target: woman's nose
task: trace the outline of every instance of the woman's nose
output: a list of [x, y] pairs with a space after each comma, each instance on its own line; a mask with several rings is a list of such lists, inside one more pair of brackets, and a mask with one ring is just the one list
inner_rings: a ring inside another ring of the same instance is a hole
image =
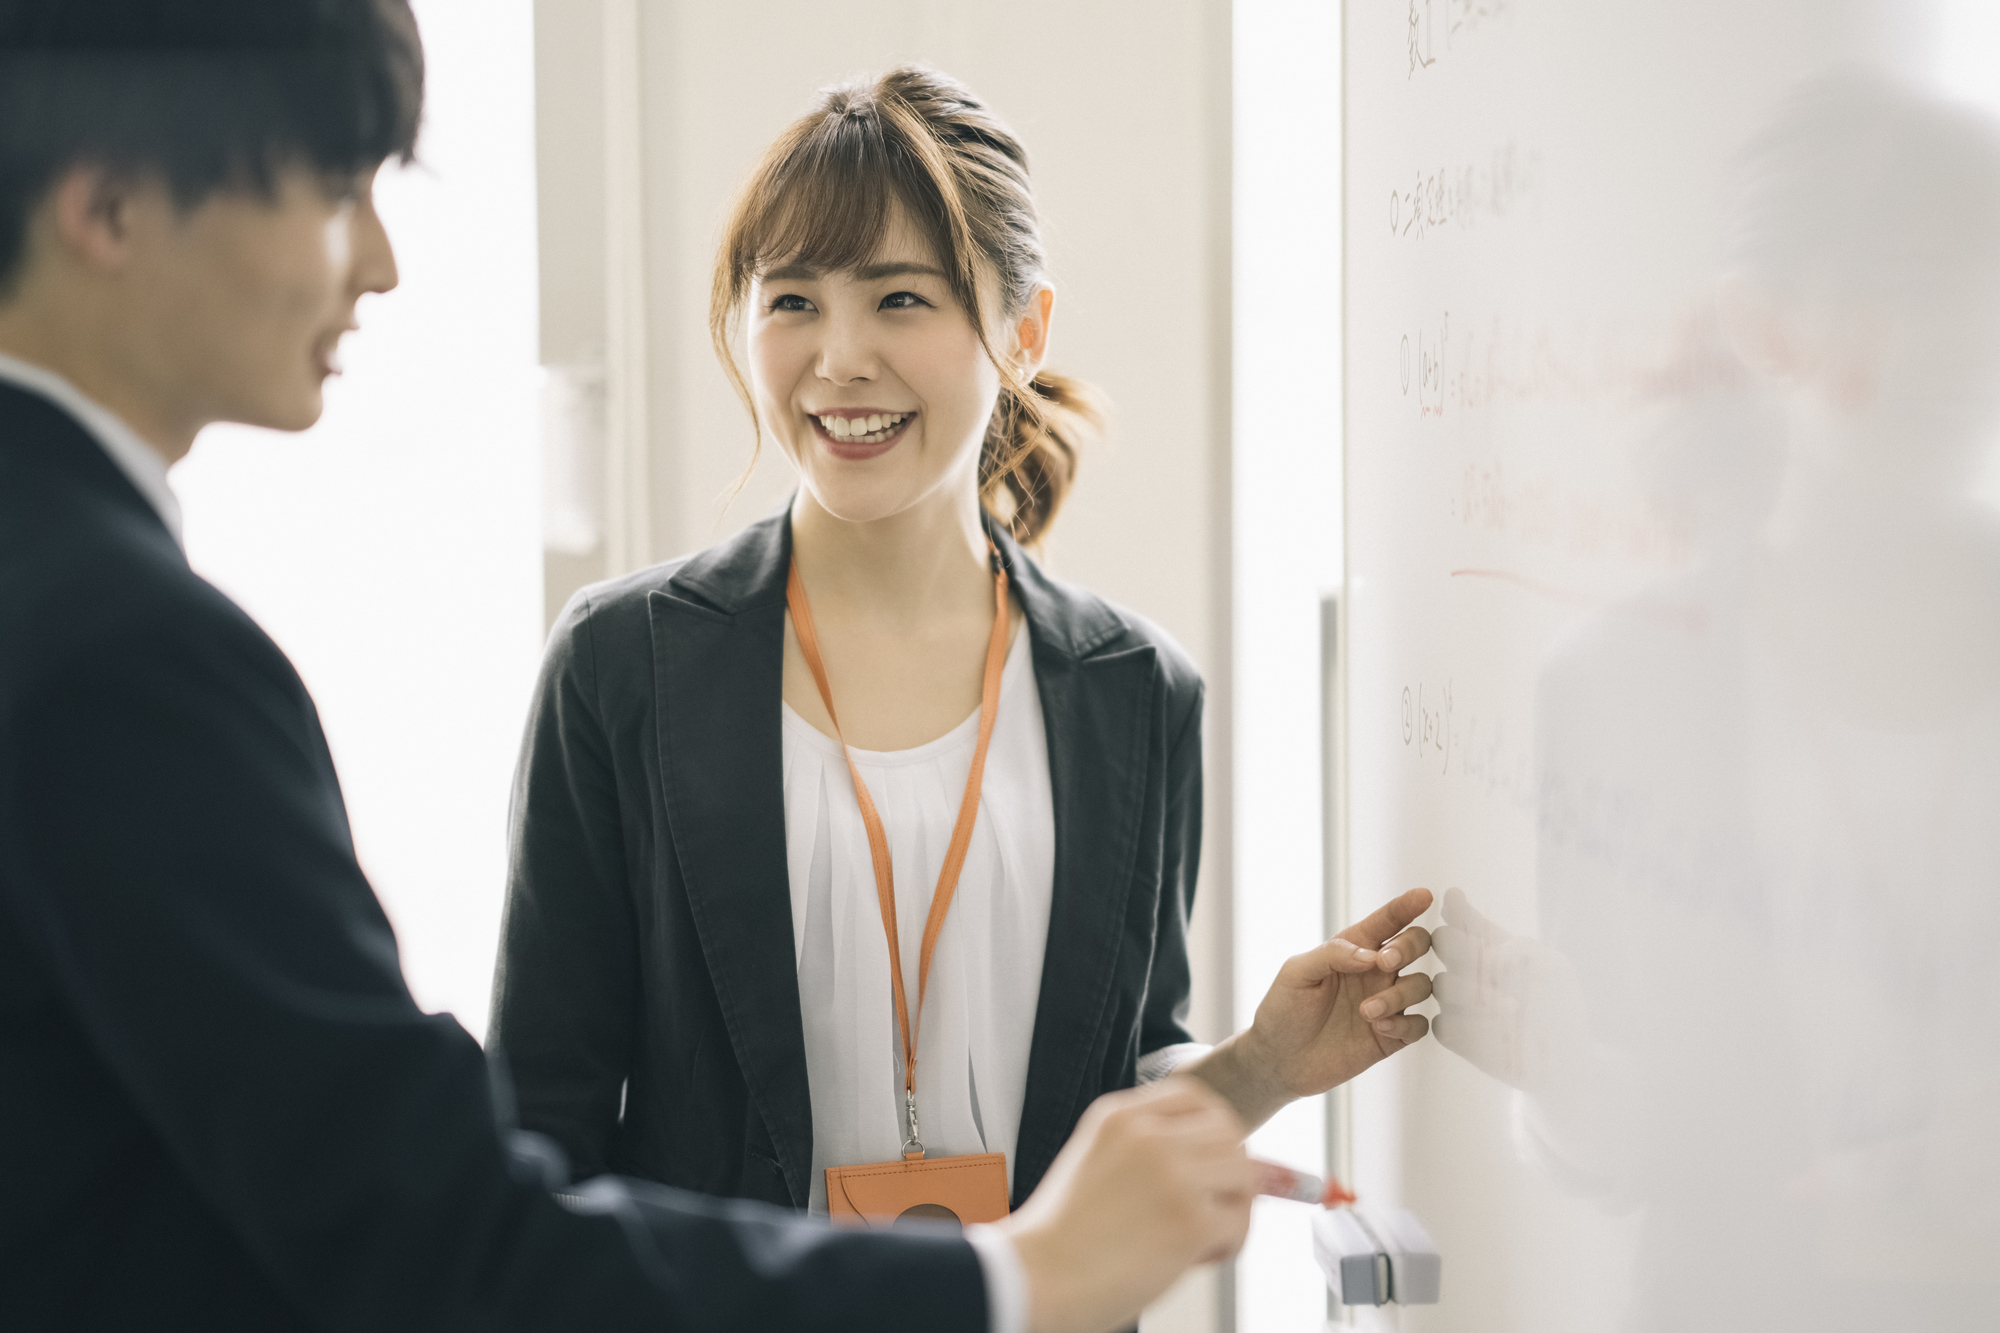
[[827, 322], [825, 339], [821, 345], [817, 370], [822, 380], [838, 385], [870, 380], [877, 375], [877, 357], [864, 332], [851, 321], [836, 318]]

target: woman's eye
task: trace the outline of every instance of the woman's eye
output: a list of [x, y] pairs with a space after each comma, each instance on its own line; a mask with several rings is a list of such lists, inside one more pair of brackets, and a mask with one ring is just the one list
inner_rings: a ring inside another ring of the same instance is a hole
[[812, 307], [807, 298], [794, 294], [783, 294], [774, 298], [769, 305], [769, 310], [774, 313], [783, 312], [799, 313], [811, 311]]
[[909, 309], [927, 307], [931, 304], [916, 293], [908, 291], [897, 291], [883, 298], [879, 308], [884, 309]]

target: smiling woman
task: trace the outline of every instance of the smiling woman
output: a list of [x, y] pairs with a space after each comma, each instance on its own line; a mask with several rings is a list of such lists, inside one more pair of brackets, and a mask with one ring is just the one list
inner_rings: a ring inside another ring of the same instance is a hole
[[[941, 269], [928, 260], [932, 249], [898, 205], [879, 247], [879, 261], [849, 272], [819, 270], [800, 263], [787, 263], [752, 280], [750, 335], [755, 414], [797, 467], [814, 502], [849, 522], [887, 517], [915, 505], [943, 485], [978, 491], [979, 471], [999, 472], [1003, 444], [983, 448], [1001, 385], [1000, 373]], [[1046, 342], [1046, 317], [1035, 312], [1001, 333], [1021, 356], [1037, 355]], [[1066, 483], [1072, 459], [1052, 444], [1048, 469]]]
[[[769, 149], [735, 208], [716, 268], [710, 329], [752, 416], [794, 465], [800, 486], [788, 510], [699, 555], [583, 591], [557, 623], [524, 747], [493, 1033], [512, 1059], [523, 1122], [560, 1140], [583, 1171], [612, 1168], [685, 1187], [833, 1212], [989, 1219], [1032, 1192], [1093, 1097], [1184, 1068], [1213, 1084], [1253, 1126], [1290, 1098], [1322, 1091], [1423, 1034], [1424, 1021], [1401, 1012], [1428, 995], [1428, 978], [1395, 976], [1429, 946], [1422, 930], [1381, 948], [1429, 902], [1419, 895], [1286, 966], [1252, 1029], [1209, 1051], [1190, 1040], [1187, 928], [1200, 851], [1202, 682], [1180, 647], [1152, 623], [1045, 575], [1022, 547], [1046, 533], [1096, 415], [1089, 392], [1044, 370], [1055, 306], [1022, 144], [969, 90], [935, 71], [908, 67], [830, 92]], [[739, 319], [748, 338], [747, 379], [728, 352]]]
[[[930, 71], [907, 66], [878, 81], [830, 90], [818, 111], [799, 120], [772, 146], [735, 205], [716, 263], [709, 324], [717, 352], [761, 433], [768, 428], [801, 468], [812, 457], [794, 428], [813, 413], [849, 422], [877, 414], [873, 403], [842, 403], [815, 389], [773, 401], [760, 396], [785, 378], [793, 391], [814, 339], [833, 338], [836, 357], [857, 349], [858, 318], [897, 341], [903, 362], [930, 371], [930, 387], [949, 396], [935, 406], [956, 417], [928, 422], [933, 463], [945, 434], [976, 442], [978, 493], [1021, 541], [1036, 542], [1047, 528], [1073, 481], [1078, 447], [1101, 429], [1102, 404], [1090, 388], [1042, 368], [1054, 299], [1022, 144], [963, 87]], [[730, 334], [750, 305], [755, 393], [734, 361]]]

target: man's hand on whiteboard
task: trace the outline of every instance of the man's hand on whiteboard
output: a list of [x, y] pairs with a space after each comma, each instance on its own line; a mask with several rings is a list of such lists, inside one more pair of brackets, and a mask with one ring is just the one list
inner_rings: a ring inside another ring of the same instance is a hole
[[1254, 1129], [1292, 1100], [1322, 1093], [1426, 1035], [1428, 1020], [1405, 1012], [1431, 997], [1431, 978], [1422, 972], [1399, 974], [1431, 950], [1430, 932], [1411, 924], [1432, 905], [1430, 890], [1413, 888], [1319, 947], [1287, 960], [1259, 1007], [1251, 1028], [1236, 1034], [1181, 1071], [1202, 1078], [1228, 1099], [1248, 1126]]

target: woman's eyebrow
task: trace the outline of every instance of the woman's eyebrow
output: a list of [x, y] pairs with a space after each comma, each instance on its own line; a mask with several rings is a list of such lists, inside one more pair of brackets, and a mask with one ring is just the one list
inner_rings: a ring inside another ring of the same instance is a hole
[[856, 271], [857, 279], [864, 281], [873, 281], [893, 277], [916, 275], [927, 275], [942, 279], [946, 276], [941, 269], [931, 265], [911, 262], [890, 262], [866, 266]]
[[[868, 265], [854, 271], [855, 279], [862, 281], [873, 281], [902, 276], [927, 275], [942, 279], [946, 276], [941, 269], [931, 265], [905, 261]], [[801, 263], [791, 263], [769, 270], [761, 275], [760, 280], [765, 282], [802, 281], [818, 280], [822, 275], [822, 271]]]

